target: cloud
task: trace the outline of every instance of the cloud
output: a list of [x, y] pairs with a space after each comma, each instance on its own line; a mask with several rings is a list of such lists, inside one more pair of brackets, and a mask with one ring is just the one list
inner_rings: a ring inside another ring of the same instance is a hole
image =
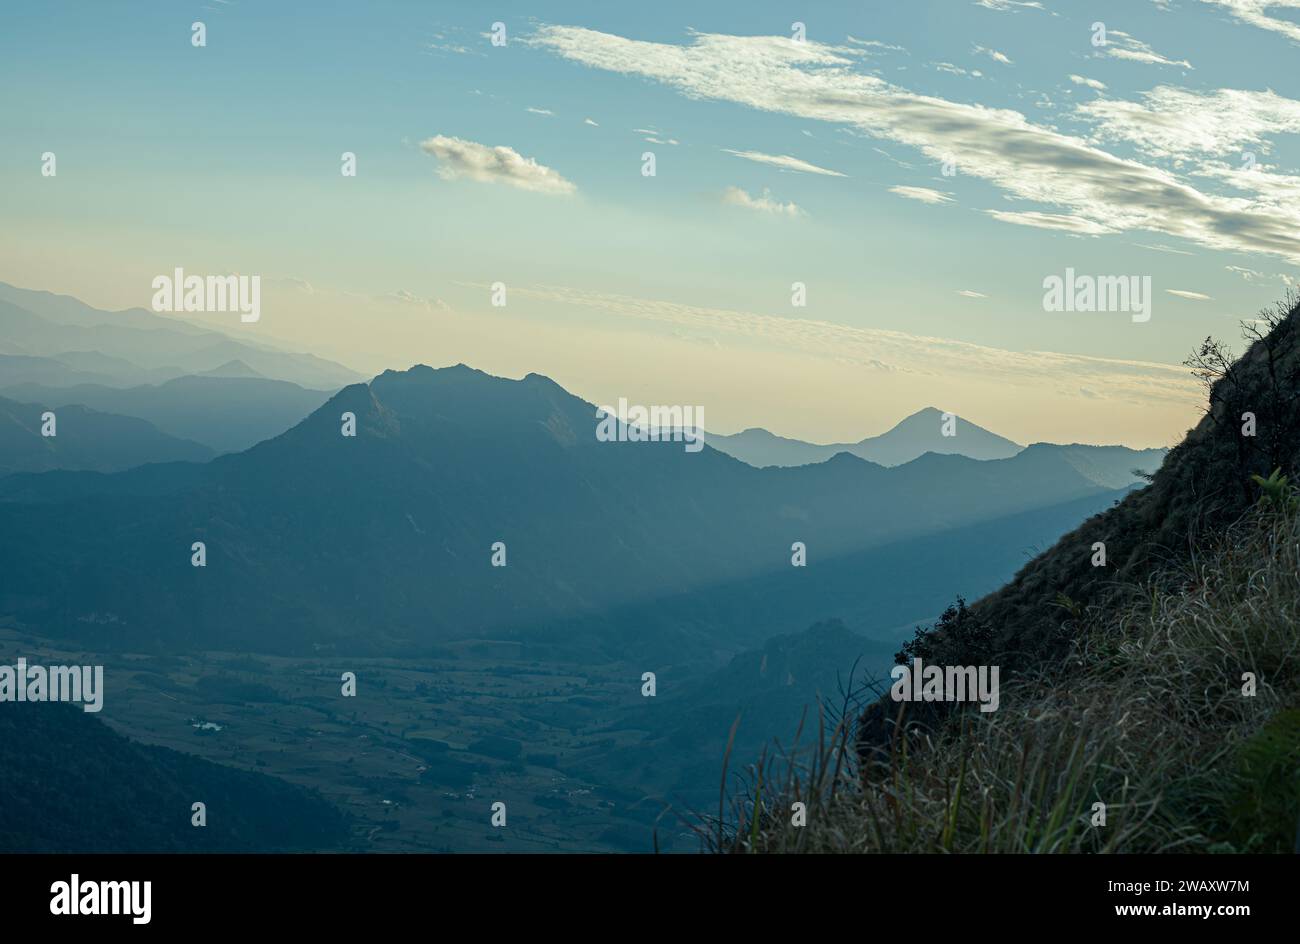
[[584, 118], [584, 124], [592, 126], [597, 127], [599, 126], [597, 122], [590, 118]]
[[1212, 300], [1211, 296], [1196, 292], [1184, 290], [1170, 289], [1165, 289], [1167, 293], [1184, 299], [1200, 301]]
[[553, 116], [554, 112], [548, 109], [529, 107], [525, 111], [535, 114], [545, 116]]
[[1172, 60], [1154, 51], [1151, 46], [1122, 31], [1110, 30], [1106, 33], [1107, 39], [1104, 56], [1155, 65], [1178, 65], [1190, 70], [1194, 68], [1188, 60]]
[[765, 188], [760, 196], [754, 197], [741, 188], [730, 186], [723, 192], [723, 201], [730, 204], [764, 212], [795, 217], [803, 215], [803, 211], [793, 202], [781, 203], [773, 198], [769, 190]]
[[465, 179], [489, 183], [502, 183], [522, 189], [536, 192], [565, 195], [576, 193], [576, 186], [552, 169], [522, 156], [512, 148], [505, 146], [491, 147], [458, 138], [438, 135], [421, 141], [420, 148], [440, 161], [439, 176], [446, 180]]
[[985, 54], [995, 61], [1005, 65], [1013, 65], [1012, 60], [1004, 54], [994, 49], [978, 45], [975, 45], [972, 50], [976, 53]]
[[1075, 85], [1082, 85], [1097, 91], [1103, 91], [1108, 87], [1103, 83], [1099, 81], [1075, 74], [1070, 74], [1069, 78]]
[[793, 171], [838, 177], [846, 177], [843, 173], [817, 166], [801, 159], [786, 155], [775, 156], [753, 151], [738, 151], [730, 149], [722, 149], [727, 153], [755, 162], [762, 163]]
[[1267, 12], [1271, 9], [1300, 10], [1300, 0], [1202, 0], [1203, 3], [1213, 4], [1225, 9], [1235, 18], [1241, 22], [1278, 33], [1288, 38], [1293, 42], [1300, 44], [1300, 23], [1272, 16]]
[[954, 202], [952, 197], [947, 193], [924, 187], [906, 186], [899, 185], [889, 188], [889, 192], [910, 199], [934, 205]]
[[985, 294], [971, 290], [963, 289], [956, 292], [958, 295], [969, 298], [984, 299], [989, 297]]
[[[1300, 261], [1300, 207], [1265, 205], [1256, 200], [1207, 193], [1165, 169], [1113, 155], [1090, 141], [1032, 122], [1015, 110], [954, 102], [908, 90], [877, 76], [854, 71], [854, 59], [815, 41], [796, 42], [784, 37], [692, 33], [688, 45], [642, 41], [583, 28], [543, 25], [526, 41], [570, 61], [610, 72], [653, 78], [692, 99], [728, 101], [762, 111], [845, 125], [865, 135], [911, 147], [936, 164], [956, 154], [963, 173], [992, 183], [1007, 197], [1057, 208], [1060, 226], [1097, 233], [1149, 230], [1217, 249], [1272, 254]], [[1025, 215], [998, 217], [1007, 221], [1042, 225], [1046, 217]]]

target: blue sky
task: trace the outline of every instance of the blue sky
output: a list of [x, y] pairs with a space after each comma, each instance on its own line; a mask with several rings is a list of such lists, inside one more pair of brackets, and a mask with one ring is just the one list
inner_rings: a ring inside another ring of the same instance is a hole
[[[5, 9], [0, 39], [5, 145], [0, 151], [0, 280], [77, 295], [102, 307], [148, 306], [152, 276], [168, 271], [261, 273], [267, 298], [258, 325], [218, 324], [334, 357], [365, 370], [463, 361], [508, 377], [540, 371], [591, 400], [702, 404], [719, 432], [760, 424], [783, 434], [823, 440], [863, 437], [928, 404], [950, 409], [1013, 438], [1171, 444], [1196, 417], [1198, 393], [1177, 363], [1206, 335], [1236, 337], [1236, 321], [1281, 298], [1300, 261], [1300, 2], [1265, 7], [1256, 0], [790, 3], [275, 3], [52, 3]], [[1151, 276], [1152, 320], [1136, 324], [1125, 312], [1044, 312], [1042, 279], [1069, 269], [1091, 274]], [[341, 152], [357, 153], [357, 177], [339, 175]], [[489, 305], [489, 285], [507, 284], [506, 308]], [[39, 175], [42, 153], [57, 154], [57, 177]], [[190, 45], [191, 22], [206, 23], [207, 46]], [[790, 305], [794, 281], [807, 285], [807, 307]], [[506, 25], [504, 48], [487, 40], [495, 20]], [[656, 154], [656, 176], [640, 173], [645, 151]], [[1095, 22], [1106, 24], [1108, 44], [1094, 46]], [[956, 176], [942, 175], [943, 154], [956, 160]], [[793, 22], [805, 23], [806, 42], [792, 41]]]

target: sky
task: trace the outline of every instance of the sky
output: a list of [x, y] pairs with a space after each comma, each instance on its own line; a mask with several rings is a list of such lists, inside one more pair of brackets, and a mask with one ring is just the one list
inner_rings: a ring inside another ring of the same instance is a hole
[[[77, 296], [100, 308], [149, 307], [158, 274], [257, 274], [263, 281], [262, 319], [250, 325], [229, 314], [201, 316], [224, 332], [319, 353], [363, 372], [463, 363], [507, 377], [541, 372], [591, 402], [699, 405], [716, 433], [760, 425], [782, 435], [825, 442], [873, 436], [926, 405], [950, 411], [1015, 440], [1173, 445], [1197, 419], [1203, 396], [1181, 362], [1207, 335], [1236, 341], [1240, 322], [1280, 300], [1300, 273], [1300, 0], [911, 0], [900, 2], [699, 3], [131, 2], [48, 2], [0, 11], [0, 281]], [[1150, 277], [1150, 320], [1122, 311], [1045, 311], [1044, 280], [1067, 274]], [[356, 176], [341, 174], [343, 152], [356, 154]], [[57, 174], [42, 176], [43, 154], [56, 155]], [[194, 46], [192, 23], [204, 23], [206, 46]]]

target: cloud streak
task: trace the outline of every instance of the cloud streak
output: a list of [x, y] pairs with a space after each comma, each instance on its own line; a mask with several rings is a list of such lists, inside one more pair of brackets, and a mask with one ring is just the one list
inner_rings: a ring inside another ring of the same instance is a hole
[[889, 188], [889, 192], [906, 198], [933, 205], [939, 205], [954, 202], [952, 196], [947, 193], [924, 187], [898, 185]]
[[835, 177], [845, 177], [845, 174], [815, 165], [801, 159], [787, 155], [770, 155], [753, 151], [740, 151], [724, 148], [725, 152], [744, 159], [777, 167], [786, 170]]

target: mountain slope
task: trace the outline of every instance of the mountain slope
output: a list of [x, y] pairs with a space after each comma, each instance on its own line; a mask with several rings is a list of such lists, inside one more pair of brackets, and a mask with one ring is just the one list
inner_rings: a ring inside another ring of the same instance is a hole
[[[1142, 582], [1160, 568], [1186, 561], [1200, 537], [1221, 531], [1255, 504], [1261, 493], [1251, 476], [1267, 477], [1274, 468], [1293, 473], [1300, 465], [1300, 343], [1297, 338], [1300, 300], [1295, 296], [1245, 330], [1250, 347], [1235, 363], [1220, 346], [1208, 342], [1193, 359], [1197, 372], [1209, 384], [1207, 413], [1166, 458], [1148, 487], [1136, 492], [1114, 508], [1090, 519], [1024, 567], [1008, 585], [974, 605], [976, 616], [999, 628], [996, 645], [1009, 654], [1012, 665], [1059, 657], [1069, 642], [1056, 601], [1061, 594], [1080, 609], [1107, 606], [1117, 583]], [[1092, 567], [1093, 544], [1101, 541], [1106, 546], [1107, 567]], [[1254, 433], [1247, 433], [1246, 413], [1254, 417]]]
[[[2, 853], [133, 852], [256, 852], [336, 849], [347, 840], [347, 820], [341, 812], [313, 792], [263, 774], [226, 767], [184, 753], [130, 741], [78, 707], [56, 704], [32, 703], [0, 707], [0, 849]], [[209, 822], [202, 829], [191, 825], [192, 803], [205, 802]]]

